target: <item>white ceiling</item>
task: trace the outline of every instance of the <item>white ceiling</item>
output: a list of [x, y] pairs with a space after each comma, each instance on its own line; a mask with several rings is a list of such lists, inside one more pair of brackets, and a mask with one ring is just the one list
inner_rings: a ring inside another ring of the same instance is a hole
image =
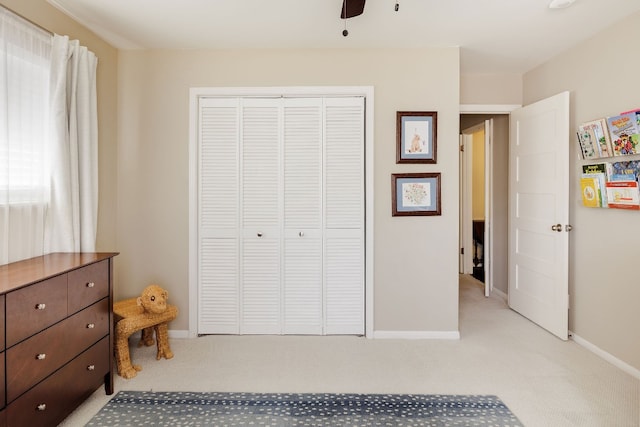
[[[570, 8], [553, 10], [548, 8], [549, 0], [399, 0], [399, 12], [394, 12], [395, 0], [368, 0], [363, 15], [347, 20], [348, 37], [343, 37], [344, 21], [339, 18], [343, 0], [47, 0], [52, 4], [88, 27], [116, 47], [124, 49], [265, 48], [376, 48], [461, 47], [461, 73], [523, 73], [543, 63], [557, 54], [622, 19], [640, 10], [640, 0], [577, 0]], [[629, 47], [637, 45], [637, 40], [628, 40]], [[404, 66], [411, 66], [410, 58]]]

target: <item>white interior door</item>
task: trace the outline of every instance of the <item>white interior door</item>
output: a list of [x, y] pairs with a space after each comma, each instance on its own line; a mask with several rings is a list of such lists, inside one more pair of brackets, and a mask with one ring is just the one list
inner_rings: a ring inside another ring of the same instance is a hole
[[365, 237], [364, 216], [365, 160], [363, 151], [365, 106], [363, 97], [325, 99], [324, 134], [324, 198], [325, 202], [324, 233], [324, 302], [325, 334], [364, 334]]
[[280, 230], [281, 214], [280, 145], [281, 135], [280, 126], [281, 114], [278, 102], [268, 98], [242, 99], [240, 150], [240, 202], [240, 212], [242, 236], [240, 262], [240, 305], [240, 334], [274, 334], [280, 332], [281, 319], [280, 262], [281, 258], [280, 243], [281, 237]]
[[472, 171], [473, 141], [472, 130], [467, 129], [463, 131], [460, 137], [460, 195], [460, 252], [460, 273], [465, 274], [471, 274], [473, 270], [473, 255], [472, 218]]
[[284, 187], [283, 226], [284, 232], [283, 251], [283, 334], [323, 334], [323, 314], [322, 307], [323, 285], [322, 277], [323, 265], [322, 242], [323, 207], [322, 188], [322, 139], [323, 135], [322, 122], [322, 98], [285, 98], [284, 103], [284, 154], [283, 159]]
[[565, 92], [524, 107], [512, 113], [510, 126], [509, 217], [509, 306], [513, 309], [564, 340], [568, 339], [568, 248], [569, 190], [568, 186], [569, 124], [569, 92]]

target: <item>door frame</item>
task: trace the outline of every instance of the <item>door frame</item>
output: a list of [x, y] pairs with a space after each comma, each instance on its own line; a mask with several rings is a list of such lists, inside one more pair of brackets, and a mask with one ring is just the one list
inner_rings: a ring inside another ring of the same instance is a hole
[[[493, 145], [488, 134], [485, 123], [477, 125], [485, 128], [485, 220], [487, 225], [485, 227], [485, 252], [484, 256], [485, 260], [485, 296], [489, 296], [493, 291], [493, 269], [491, 265], [494, 253], [492, 243], [494, 240], [492, 223], [493, 219], [493, 194], [490, 187], [493, 185], [493, 173], [491, 163], [493, 156]], [[516, 104], [460, 104], [460, 115], [474, 114], [491, 115], [509, 115], [515, 110], [522, 107], [522, 105]], [[461, 178], [461, 210], [460, 221], [466, 220], [462, 213], [464, 207], [462, 197], [470, 197], [470, 190], [462, 192], [463, 182]], [[467, 247], [465, 242], [471, 241], [471, 224], [468, 224], [468, 231], [461, 235], [460, 241]], [[468, 210], [470, 210], [470, 200], [466, 198], [466, 204], [469, 205]], [[460, 224], [460, 232], [463, 233], [464, 224]], [[464, 130], [460, 129], [460, 135], [463, 135]], [[460, 142], [463, 143], [464, 137], [461, 136]], [[463, 168], [463, 161], [459, 163]], [[464, 166], [467, 170], [471, 167]], [[464, 173], [461, 169], [460, 176]], [[466, 160], [465, 164], [471, 163]]]
[[233, 96], [245, 97], [252, 96], [260, 97], [269, 96], [273, 97], [285, 95], [294, 97], [333, 96], [363, 96], [365, 103], [365, 131], [364, 152], [365, 170], [364, 174], [365, 218], [365, 261], [364, 272], [365, 336], [373, 339], [374, 325], [374, 272], [373, 268], [374, 254], [374, 107], [374, 86], [292, 86], [290, 87], [191, 87], [189, 93], [189, 252], [188, 258], [189, 282], [189, 324], [188, 337], [197, 337], [198, 313], [198, 180], [198, 103], [199, 97], [214, 96], [226, 97]]

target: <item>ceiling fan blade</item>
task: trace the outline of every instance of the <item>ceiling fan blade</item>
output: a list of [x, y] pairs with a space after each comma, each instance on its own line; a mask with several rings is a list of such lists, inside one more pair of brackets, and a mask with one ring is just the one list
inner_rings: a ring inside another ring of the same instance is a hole
[[343, 4], [341, 12], [341, 19], [345, 19], [354, 17], [359, 15], [363, 13], [365, 4], [365, 0], [343, 0]]

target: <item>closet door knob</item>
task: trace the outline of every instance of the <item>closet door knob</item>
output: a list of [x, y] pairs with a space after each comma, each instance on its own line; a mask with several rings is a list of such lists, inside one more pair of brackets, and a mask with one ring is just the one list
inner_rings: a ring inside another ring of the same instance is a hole
[[95, 328], [95, 324], [94, 323], [90, 323], [86, 325], [86, 328], [89, 329], [93, 329]]
[[257, 235], [258, 237], [262, 237], [263, 235], [263, 233], [262, 232], [258, 232]]
[[45, 353], [41, 353], [36, 355], [36, 360], [44, 360], [46, 358], [46, 354]]
[[300, 237], [303, 237], [304, 236], [304, 232], [302, 231], [300, 231], [299, 234]]
[[95, 283], [94, 282], [90, 282], [85, 285], [89, 288], [93, 288], [95, 285]]
[[44, 310], [46, 308], [46, 304], [42, 303], [40, 303], [35, 306], [36, 311], [37, 310]]
[[90, 371], [94, 371], [95, 369], [95, 365], [89, 365], [88, 367], [87, 365], [87, 370]]
[[45, 411], [46, 409], [46, 404], [44, 403], [40, 403], [42, 404], [37, 405], [37, 410], [40, 411]]

